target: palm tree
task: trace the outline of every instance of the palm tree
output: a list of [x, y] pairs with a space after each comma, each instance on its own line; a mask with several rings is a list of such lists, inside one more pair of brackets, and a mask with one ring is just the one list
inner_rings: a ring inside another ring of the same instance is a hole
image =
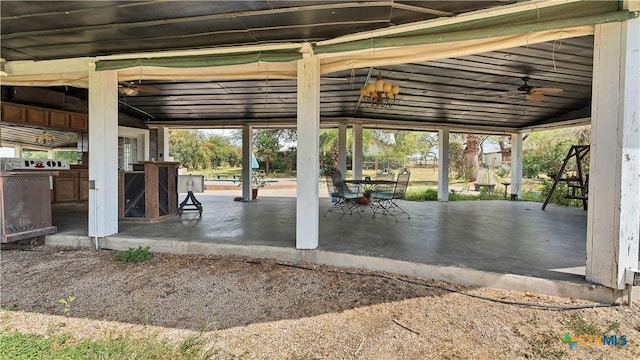
[[280, 143], [279, 141], [280, 137], [279, 130], [259, 130], [261, 131], [256, 131], [256, 133], [253, 140], [257, 156], [262, 159], [265, 163], [265, 172], [269, 174], [270, 168], [270, 163], [276, 159], [280, 148]]
[[[334, 167], [338, 167], [338, 129], [323, 129], [320, 133], [319, 144], [321, 156], [321, 164], [326, 166], [329, 162], [327, 158], [327, 154], [330, 154], [330, 164]], [[363, 129], [363, 150], [367, 150], [370, 146], [374, 145], [383, 150], [387, 150], [389, 146], [388, 135], [384, 131]], [[347, 152], [349, 152], [353, 145], [353, 136], [352, 132], [347, 132], [346, 141]]]
[[481, 136], [472, 134], [463, 134], [463, 140], [465, 144], [464, 154], [466, 155], [466, 177], [470, 182], [476, 182], [479, 171], [479, 156], [480, 152]]
[[[321, 167], [325, 167], [330, 164], [334, 167], [338, 167], [338, 129], [321, 129], [319, 137], [319, 143], [320, 159]], [[331, 161], [328, 161], [327, 154], [331, 154]], [[349, 134], [347, 134], [347, 142], [349, 145]]]

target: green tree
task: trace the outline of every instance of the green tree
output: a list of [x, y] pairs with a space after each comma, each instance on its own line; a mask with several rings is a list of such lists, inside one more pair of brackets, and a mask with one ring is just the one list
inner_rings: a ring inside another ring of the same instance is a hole
[[208, 134], [205, 139], [203, 145], [207, 150], [206, 152], [209, 154], [212, 167], [218, 167], [228, 163], [232, 167], [237, 164], [240, 157], [239, 156], [240, 149], [236, 146], [232, 145], [228, 138], [217, 134]]
[[450, 141], [449, 154], [449, 158], [450, 170], [457, 179], [464, 177], [466, 170], [466, 156], [464, 152], [464, 147], [463, 143], [457, 140]]
[[268, 174], [271, 170], [270, 167], [271, 163], [276, 160], [280, 147], [280, 140], [282, 136], [281, 130], [268, 129], [255, 131], [253, 138], [253, 145], [255, 150], [256, 156], [265, 162], [265, 170]]
[[60, 150], [62, 151], [54, 151], [54, 158], [60, 160], [66, 160], [71, 164], [77, 164], [82, 158], [82, 153], [77, 151], [64, 151]]
[[196, 130], [173, 130], [170, 135], [170, 153], [181, 165], [189, 170], [193, 170], [206, 169], [211, 167], [211, 149], [206, 143], [206, 138], [203, 132]]
[[423, 157], [427, 157], [431, 153], [433, 148], [438, 145], [438, 137], [437, 133], [429, 132], [417, 132], [417, 152], [421, 154]]
[[541, 131], [529, 134], [523, 144], [523, 177], [528, 178], [534, 178], [542, 174], [546, 175], [552, 179], [556, 176], [571, 146], [588, 144], [590, 137], [590, 127], [587, 126]]
[[[338, 157], [338, 129], [322, 129], [320, 132], [320, 137], [319, 141], [320, 147], [320, 159], [321, 167], [325, 168], [329, 166], [337, 167]], [[363, 147], [363, 151], [367, 152], [370, 148], [375, 146], [381, 153], [389, 149], [390, 140], [392, 136], [390, 133], [380, 130], [363, 129], [363, 137], [362, 141]], [[353, 131], [347, 131], [346, 138], [346, 143], [347, 155], [349, 155], [353, 146]]]
[[[336, 167], [337, 169], [338, 163], [338, 129], [321, 129], [319, 136], [320, 168]], [[349, 148], [349, 133], [347, 133], [347, 148]]]
[[[288, 163], [286, 159], [287, 155], [279, 150], [289, 143], [295, 142], [297, 137], [297, 130], [289, 129], [257, 129], [253, 131], [252, 141], [253, 149], [259, 161], [265, 162], [265, 170], [268, 172], [279, 169], [285, 171]], [[235, 155], [229, 154], [230, 158], [230, 163], [234, 161], [241, 162], [241, 157], [240, 157], [242, 141], [242, 130], [238, 130], [231, 133], [229, 138], [232, 144], [236, 145], [238, 150], [236, 159]], [[292, 163], [295, 167], [295, 162]]]
[[48, 155], [48, 151], [38, 150], [33, 150], [23, 149], [22, 156], [23, 158], [38, 159], [47, 159]]
[[403, 163], [403, 166], [406, 166], [406, 161], [408, 156], [416, 154], [420, 154], [426, 157], [437, 142], [437, 137], [433, 133], [413, 131], [397, 131], [395, 134], [395, 144], [393, 148], [393, 153], [395, 157], [402, 159]]

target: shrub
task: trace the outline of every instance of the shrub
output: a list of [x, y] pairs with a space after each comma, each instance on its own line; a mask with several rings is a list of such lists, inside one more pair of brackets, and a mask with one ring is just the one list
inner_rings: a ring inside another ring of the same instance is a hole
[[[565, 198], [565, 195], [569, 194], [569, 189], [564, 182], [559, 182], [556, 187], [549, 202], [550, 203], [563, 206], [576, 207], [582, 207], [582, 200], [570, 199]], [[554, 181], [544, 180], [542, 186], [539, 200], [537, 201], [543, 202], [546, 198], [550, 191]]]
[[[452, 191], [449, 194], [449, 201], [479, 200], [494, 200], [503, 198], [503, 193], [497, 190], [492, 191], [481, 191], [479, 195], [459, 193]], [[410, 201], [438, 201], [438, 194], [437, 189], [429, 188], [414, 188], [412, 189], [408, 189], [404, 199]]]
[[119, 252], [115, 254], [115, 259], [120, 262], [123, 263], [144, 262], [149, 260], [150, 258], [149, 246], [143, 247], [139, 246], [137, 249], [131, 248], [127, 249], [129, 250]]
[[407, 189], [404, 199], [410, 201], [437, 201], [438, 197], [437, 190], [430, 188], [419, 188], [415, 189]]

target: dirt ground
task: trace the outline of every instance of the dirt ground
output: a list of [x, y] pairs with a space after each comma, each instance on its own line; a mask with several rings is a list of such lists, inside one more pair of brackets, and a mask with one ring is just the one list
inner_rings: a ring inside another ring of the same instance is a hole
[[[96, 338], [110, 334], [147, 334], [178, 341], [195, 332], [202, 331], [220, 359], [564, 359], [640, 359], [640, 306], [601, 307], [587, 301], [486, 288], [475, 288], [391, 274], [307, 264], [296, 264], [228, 256], [153, 254], [149, 262], [124, 265], [115, 261], [112, 251], [36, 246], [1, 250], [1, 297], [0, 330], [42, 334], [67, 333], [79, 338]], [[625, 346], [579, 343], [572, 349], [562, 341], [565, 334], [575, 335], [589, 325], [609, 335], [625, 336]], [[66, 309], [58, 300], [76, 296]], [[588, 306], [586, 309], [560, 310], [554, 308]]]

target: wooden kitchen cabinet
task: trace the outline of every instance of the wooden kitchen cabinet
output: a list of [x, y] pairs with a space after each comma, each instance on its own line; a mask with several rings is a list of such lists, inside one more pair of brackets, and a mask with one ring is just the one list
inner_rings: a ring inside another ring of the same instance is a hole
[[1, 108], [1, 117], [2, 121], [20, 123], [24, 123], [26, 120], [26, 108], [21, 106], [8, 103], [2, 103]]
[[60, 110], [56, 110], [33, 106], [6, 102], [2, 102], [1, 106], [0, 121], [7, 122], [32, 125], [40, 127], [50, 127], [55, 129], [70, 130], [77, 132], [88, 132], [88, 114]]
[[56, 127], [65, 128], [69, 127], [69, 113], [65, 112], [57, 111], [50, 111], [49, 114], [49, 125], [52, 127]]
[[53, 192], [52, 201], [53, 203], [76, 202], [84, 202], [88, 201], [88, 169], [84, 168], [79, 169], [73, 169], [65, 171], [60, 171], [58, 176], [53, 176]]
[[88, 131], [88, 116], [84, 114], [78, 114], [72, 113], [70, 116], [70, 128], [78, 130]]
[[33, 125], [48, 126], [48, 113], [45, 109], [32, 108], [28, 108], [26, 112], [27, 114], [27, 123]]
[[87, 171], [83, 171], [79, 172], [79, 200], [82, 201], [88, 201], [89, 195], [89, 188], [88, 169]]

